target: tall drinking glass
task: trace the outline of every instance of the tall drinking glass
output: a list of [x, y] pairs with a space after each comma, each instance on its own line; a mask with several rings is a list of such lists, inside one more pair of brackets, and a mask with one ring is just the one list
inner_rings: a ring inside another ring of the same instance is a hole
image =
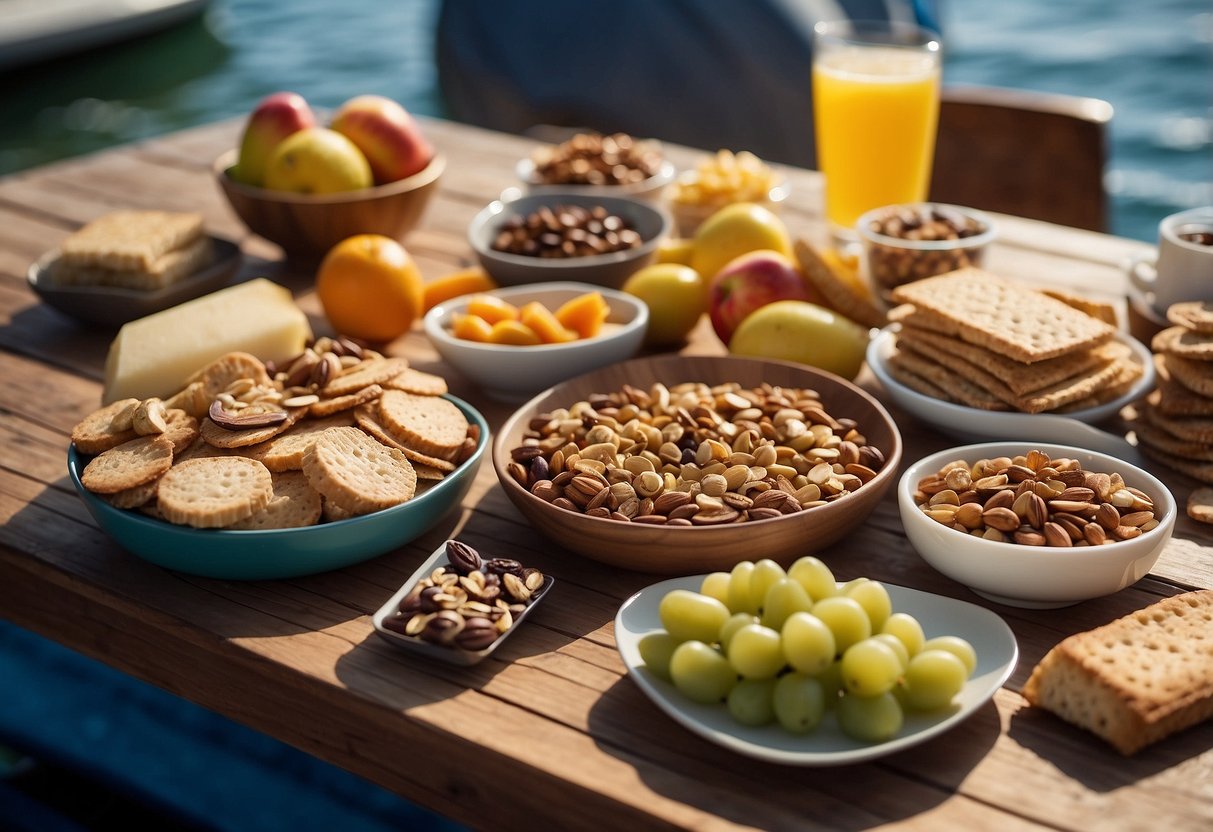
[[884, 22], [841, 21], [818, 23], [815, 28], [812, 82], [818, 165], [825, 176], [826, 213], [835, 235], [841, 241], [854, 241], [856, 220], [866, 211], [884, 205], [925, 200], [929, 186], [939, 108], [941, 46], [938, 34], [914, 25]]

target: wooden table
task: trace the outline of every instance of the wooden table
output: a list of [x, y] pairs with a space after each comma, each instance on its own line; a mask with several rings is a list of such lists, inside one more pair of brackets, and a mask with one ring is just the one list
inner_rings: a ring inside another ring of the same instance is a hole
[[[295, 288], [302, 306], [322, 325], [308, 274], [291, 273], [272, 246], [245, 233], [210, 180], [209, 161], [236, 142], [239, 124], [229, 121], [0, 179], [0, 549], [0, 616], [333, 762], [456, 819], [481, 828], [857, 828], [887, 824], [916, 829], [1210, 829], [1213, 819], [1213, 722], [1124, 759], [1094, 738], [1026, 705], [1019, 692], [1035, 662], [1057, 641], [1187, 588], [1213, 586], [1213, 536], [1184, 516], [1152, 575], [1120, 594], [1060, 610], [1034, 612], [995, 606], [1019, 638], [1021, 660], [1008, 685], [970, 719], [929, 743], [869, 764], [839, 769], [800, 769], [755, 762], [701, 740], [661, 714], [627, 678], [614, 646], [611, 622], [620, 602], [655, 578], [611, 569], [573, 556], [529, 528], [503, 496], [487, 463], [462, 508], [419, 541], [366, 564], [330, 574], [280, 582], [228, 583], [167, 572], [126, 554], [98, 530], [66, 481], [65, 452], [71, 427], [98, 404], [102, 363], [112, 333], [86, 329], [41, 304], [23, 283], [26, 266], [83, 222], [119, 206], [202, 211], [211, 231], [241, 240], [247, 257], [242, 276], [267, 275]], [[560, 582], [543, 607], [492, 659], [471, 670], [434, 665], [401, 653], [373, 634], [369, 616], [444, 539], [457, 533], [471, 544], [539, 566]], [[533, 146], [526, 140], [447, 123], [430, 123], [430, 135], [450, 159], [440, 193], [407, 243], [429, 278], [470, 262], [464, 229], [475, 212], [512, 182], [512, 164]], [[1123, 293], [1122, 259], [1145, 248], [1140, 243], [1005, 217], [987, 267], [1006, 275], [1112, 297]], [[891, 492], [859, 534], [824, 554], [840, 577], [868, 576], [972, 601], [980, 599], [927, 567], [906, 542]], [[793, 170], [794, 195], [785, 215], [794, 233], [821, 240], [820, 178]], [[899, 413], [908, 462], [954, 441]], [[446, 371], [418, 328], [391, 347], [423, 368]], [[509, 414], [450, 373], [453, 391], [480, 406], [495, 427]], [[707, 326], [700, 327], [686, 351], [721, 352]], [[1158, 469], [1183, 503], [1192, 483]], [[682, 167], [695, 155], [671, 148]], [[866, 374], [861, 383], [883, 395]]]

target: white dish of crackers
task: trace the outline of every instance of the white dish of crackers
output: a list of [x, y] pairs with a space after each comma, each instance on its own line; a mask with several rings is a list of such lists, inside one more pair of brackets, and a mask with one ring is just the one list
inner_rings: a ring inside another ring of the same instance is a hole
[[898, 287], [893, 298], [901, 304], [889, 314], [893, 324], [878, 334], [869, 345], [866, 361], [898, 405], [924, 420], [960, 436], [996, 439], [1012, 437], [1038, 441], [1075, 442], [1074, 422], [1093, 424], [1113, 416], [1126, 404], [1142, 397], [1155, 385], [1155, 367], [1148, 348], [1115, 328], [1112, 308], [1061, 293], [1035, 290], [976, 269], [965, 269]]
[[117, 211], [96, 219], [68, 237], [59, 246], [29, 266], [26, 283], [47, 304], [72, 317], [111, 328], [170, 307], [215, 290], [229, 283], [242, 262], [238, 244], [205, 234], [200, 214], [153, 211]]
[[181, 390], [168, 398], [118, 399], [86, 417], [73, 431], [68, 474], [100, 526], [132, 553], [173, 570], [226, 579], [281, 578], [339, 568], [393, 550], [425, 532], [462, 499], [471, 483], [489, 437], [484, 418], [464, 402], [447, 395], [444, 379], [409, 367], [405, 359], [382, 356], [344, 339], [320, 338], [301, 355], [276, 367], [243, 352], [228, 352], [185, 380]]

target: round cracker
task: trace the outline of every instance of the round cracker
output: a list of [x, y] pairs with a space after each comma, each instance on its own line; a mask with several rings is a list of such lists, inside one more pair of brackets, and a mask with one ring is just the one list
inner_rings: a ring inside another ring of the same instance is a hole
[[408, 360], [401, 358], [380, 358], [365, 360], [347, 370], [326, 384], [322, 392], [326, 397], [333, 398], [354, 393], [372, 385], [381, 384], [408, 369]]
[[237, 351], [225, 354], [195, 373], [186, 380], [187, 387], [197, 381], [202, 382], [203, 388], [200, 395], [205, 397], [207, 405], [220, 393], [225, 392], [233, 382], [246, 378], [251, 379], [256, 386], [269, 387], [272, 382], [262, 362], [251, 354]]
[[201, 437], [212, 446], [228, 449], [248, 447], [268, 440], [286, 431], [298, 421], [307, 411], [307, 407], [287, 408], [287, 419], [275, 425], [233, 431], [221, 427], [208, 418], [203, 419], [200, 428]]
[[382, 387], [376, 383], [351, 393], [329, 398], [322, 399], [309, 405], [309, 414], [315, 417], [325, 417], [342, 411], [351, 409], [379, 398], [383, 391]]
[[128, 423], [123, 430], [114, 425], [114, 418], [131, 407], [139, 404], [139, 399], [128, 398], [116, 401], [91, 413], [73, 428], [71, 438], [78, 451], [85, 454], [98, 454], [131, 440], [139, 436]]
[[80, 480], [87, 490], [100, 494], [113, 494], [142, 485], [161, 476], [172, 466], [173, 446], [169, 440], [160, 435], [140, 437], [129, 441], [103, 452], [88, 463], [81, 474]]
[[1213, 524], [1213, 488], [1207, 487], [1201, 487], [1194, 490], [1189, 496], [1187, 503], [1187, 513], [1190, 518], [1202, 523]]
[[262, 509], [228, 527], [233, 530], [258, 530], [296, 528], [314, 525], [321, 519], [322, 497], [310, 485], [305, 475], [300, 471], [287, 471], [279, 473], [272, 473], [273, 495], [269, 503]]
[[1182, 326], [1174, 326], [1158, 332], [1152, 340], [1152, 350], [1159, 352], [1199, 361], [1213, 361], [1213, 335], [1205, 335]]
[[1213, 303], [1202, 301], [1191, 301], [1173, 304], [1169, 307], [1166, 314], [1170, 322], [1202, 334], [1213, 334]]
[[419, 395], [439, 396], [448, 392], [448, 387], [445, 379], [440, 376], [409, 368], [380, 384], [386, 388], [400, 390]]
[[150, 502], [156, 495], [160, 478], [159, 477], [141, 485], [111, 494], [98, 495], [113, 507], [121, 509], [131, 509], [140, 507]]
[[166, 414], [166, 430], [162, 435], [173, 443], [174, 454], [180, 454], [190, 447], [200, 434], [199, 421], [183, 409], [174, 408], [168, 410]]
[[404, 444], [396, 437], [380, 422], [375, 418], [373, 410], [366, 406], [361, 406], [354, 411], [354, 416], [360, 428], [383, 444], [401, 451], [414, 467], [421, 466], [448, 473], [455, 470], [456, 464], [447, 460], [420, 453]]
[[175, 466], [161, 478], [158, 490], [158, 507], [164, 518], [170, 522], [200, 528], [221, 528], [245, 519], [266, 506], [274, 495], [270, 472], [259, 461], [237, 456], [192, 458]]
[[267, 441], [248, 448], [245, 455], [260, 461], [272, 472], [301, 471], [303, 458], [308, 447], [314, 442], [318, 435], [333, 427], [350, 426], [353, 422], [352, 415], [344, 411], [327, 418], [302, 421], [290, 430], [280, 434]]
[[303, 470], [312, 486], [328, 501], [353, 514], [364, 514], [383, 509], [405, 502], [415, 496], [417, 476], [409, 462], [399, 450], [385, 446], [355, 427], [338, 427], [330, 429], [319, 435], [304, 455]]
[[468, 422], [463, 413], [452, 403], [444, 398], [429, 396], [420, 396], [397, 390], [386, 390], [379, 400], [379, 416], [383, 425], [404, 444], [422, 453], [446, 459], [458, 451], [467, 435]]

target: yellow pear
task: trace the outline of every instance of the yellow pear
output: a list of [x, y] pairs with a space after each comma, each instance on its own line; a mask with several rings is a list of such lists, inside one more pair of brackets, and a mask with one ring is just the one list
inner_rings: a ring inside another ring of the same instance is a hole
[[712, 277], [728, 263], [743, 254], [762, 249], [774, 250], [789, 257], [793, 256], [792, 240], [783, 221], [769, 209], [755, 203], [735, 203], [718, 211], [701, 224], [693, 237], [694, 247], [689, 265], [710, 284]]

